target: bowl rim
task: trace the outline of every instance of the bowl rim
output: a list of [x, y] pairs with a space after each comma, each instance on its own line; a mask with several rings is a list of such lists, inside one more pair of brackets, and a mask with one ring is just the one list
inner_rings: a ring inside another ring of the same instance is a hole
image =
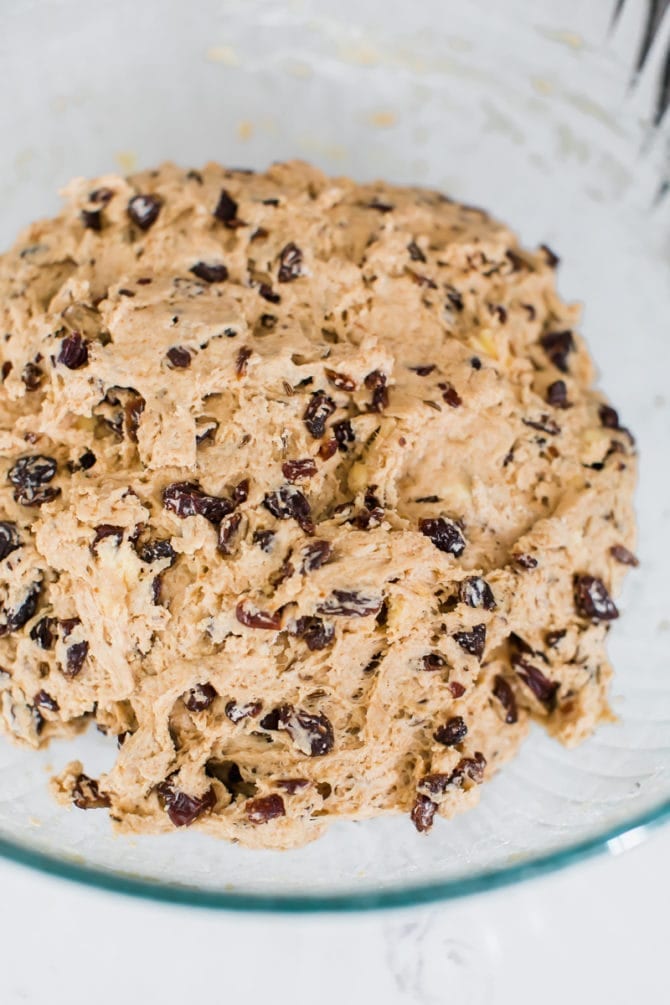
[[643, 842], [657, 827], [670, 822], [670, 798], [665, 798], [651, 809], [608, 828], [588, 838], [545, 853], [491, 869], [480, 870], [466, 876], [441, 881], [367, 890], [360, 892], [304, 894], [292, 893], [245, 893], [228, 890], [209, 890], [180, 884], [162, 883], [126, 873], [99, 868], [48, 854], [0, 837], [0, 857], [42, 873], [92, 888], [154, 902], [232, 912], [286, 914], [354, 913], [406, 908], [459, 899], [494, 890], [553, 873], [596, 856], [607, 854], [617, 855]]

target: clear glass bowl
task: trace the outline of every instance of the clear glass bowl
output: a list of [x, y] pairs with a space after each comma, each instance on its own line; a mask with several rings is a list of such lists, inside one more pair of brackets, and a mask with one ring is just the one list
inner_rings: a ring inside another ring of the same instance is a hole
[[[271, 160], [300, 156], [336, 173], [424, 183], [488, 208], [512, 224], [530, 246], [545, 241], [561, 255], [560, 288], [566, 298], [586, 301], [583, 329], [602, 372], [602, 384], [638, 438], [642, 462], [638, 499], [641, 568], [630, 577], [622, 602], [624, 616], [611, 634], [611, 653], [616, 669], [612, 702], [621, 719], [575, 751], [565, 751], [536, 730], [517, 759], [485, 788], [479, 808], [420, 837], [404, 818], [335, 825], [321, 842], [293, 852], [253, 852], [189, 832], [139, 839], [113, 837], [105, 814], [59, 809], [47, 795], [47, 776], [76, 754], [94, 775], [113, 759], [112, 744], [94, 731], [75, 745], [60, 743], [36, 755], [0, 742], [0, 852], [12, 859], [94, 885], [153, 898], [224, 908], [284, 910], [356, 910], [461, 896], [554, 869], [596, 851], [621, 849], [670, 814], [670, 602], [666, 574], [670, 537], [668, 477], [670, 340], [666, 330], [670, 313], [670, 193], [663, 197], [670, 121], [653, 128], [670, 25], [666, 17], [639, 75], [631, 86], [647, 4], [638, 3], [433, 0], [391, 6], [383, 0], [228, 0], [95, 3], [61, 0], [56, 3], [3, 4], [0, 13], [0, 52], [6, 85], [0, 94], [1, 245], [8, 245], [21, 225], [57, 209], [56, 189], [73, 175], [149, 166], [167, 158], [193, 166], [213, 158], [232, 165], [264, 166]], [[623, 7], [618, 21], [611, 29], [613, 9]]]

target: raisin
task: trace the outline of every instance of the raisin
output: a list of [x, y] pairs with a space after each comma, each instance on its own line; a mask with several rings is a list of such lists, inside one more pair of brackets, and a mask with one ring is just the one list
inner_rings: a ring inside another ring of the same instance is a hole
[[405, 272], [412, 280], [417, 285], [430, 289], [438, 289], [437, 285], [432, 278], [418, 273], [406, 267]]
[[470, 364], [473, 369], [477, 371], [481, 370], [482, 366], [481, 360], [475, 356], [470, 359]]
[[238, 704], [233, 701], [229, 701], [226, 705], [224, 710], [227, 717], [235, 724], [246, 718], [259, 716], [263, 704], [259, 701], [253, 701], [242, 704]]
[[429, 365], [424, 365], [409, 367], [409, 370], [413, 372], [419, 376], [424, 377], [430, 375], [436, 368], [436, 364], [427, 364]]
[[462, 757], [450, 774], [435, 773], [424, 776], [419, 783], [419, 787], [426, 790], [431, 795], [438, 796], [444, 794], [448, 789], [462, 788], [465, 781], [469, 780], [477, 784], [483, 781], [486, 759], [480, 752], [476, 752], [473, 757]]
[[328, 368], [325, 368], [325, 373], [328, 380], [337, 388], [344, 391], [351, 392], [356, 390], [356, 382], [349, 376]]
[[[613, 546], [609, 549], [610, 555], [618, 562], [627, 566], [636, 567], [639, 565], [639, 561], [635, 555], [623, 545], [618, 544]], [[0, 523], [0, 530], [2, 529], [2, 525]], [[0, 557], [5, 557], [4, 555], [0, 555]]]
[[81, 220], [85, 228], [99, 232], [102, 228], [102, 210], [99, 208], [95, 209], [82, 209], [80, 215]]
[[406, 246], [412, 261], [426, 262], [426, 258], [423, 252], [416, 242], [413, 240]]
[[574, 578], [574, 600], [577, 613], [582, 617], [595, 621], [610, 621], [619, 617], [619, 612], [614, 602], [611, 598], [602, 580], [596, 577], [586, 574], [577, 574]]
[[75, 806], [84, 810], [102, 808], [106, 808], [111, 805], [109, 796], [101, 792], [97, 780], [91, 778], [83, 773], [80, 773], [76, 779], [72, 791], [72, 800]]
[[285, 809], [282, 797], [277, 792], [269, 795], [255, 798], [247, 801], [245, 807], [247, 817], [252, 824], [263, 824], [277, 818], [285, 816]]
[[38, 390], [42, 383], [45, 375], [40, 367], [36, 364], [32, 362], [25, 363], [22, 373], [22, 380], [27, 390], [32, 391]]
[[324, 540], [316, 540], [302, 549], [301, 554], [301, 571], [306, 574], [319, 568], [331, 558], [332, 554], [332, 549], [330, 543]]
[[438, 387], [442, 392], [442, 399], [451, 407], [456, 408], [462, 406], [462, 400], [456, 390], [450, 382], [439, 382]]
[[510, 724], [516, 723], [518, 719], [517, 705], [514, 693], [508, 681], [502, 675], [496, 675], [494, 679], [493, 692], [494, 697], [499, 701], [503, 708], [505, 713], [505, 723]]
[[365, 204], [367, 208], [372, 209], [381, 213], [385, 214], [393, 211], [395, 207], [391, 204], [382, 201], [375, 197], [370, 203]]
[[144, 543], [140, 548], [138, 553], [140, 558], [143, 562], [151, 563], [168, 559], [172, 565], [177, 557], [177, 555], [169, 539], [153, 539]]
[[155, 222], [162, 208], [162, 202], [161, 198], [155, 195], [147, 194], [137, 194], [128, 201], [127, 212], [132, 222], [142, 230], [148, 230]]
[[16, 631], [24, 626], [34, 615], [36, 611], [41, 591], [41, 587], [40, 583], [33, 583], [29, 588], [22, 602], [16, 608], [8, 609], [5, 613], [6, 624], [0, 627], [0, 634], [10, 633]]
[[324, 391], [319, 390], [313, 393], [308, 404], [303, 416], [303, 420], [309, 432], [314, 439], [318, 439], [322, 438], [325, 432], [325, 425], [326, 421], [336, 408], [335, 402], [326, 395]]
[[433, 544], [441, 551], [459, 557], [465, 549], [465, 540], [456, 524], [452, 521], [442, 517], [435, 518], [424, 518], [419, 521], [419, 529], [421, 533], [430, 538]]
[[293, 795], [298, 791], [307, 787], [310, 783], [308, 779], [296, 778], [290, 779], [278, 779], [275, 784], [289, 794]]
[[274, 538], [276, 536], [274, 531], [268, 530], [259, 530], [254, 532], [252, 540], [254, 544], [257, 544], [264, 552], [268, 553], [271, 551]]
[[72, 334], [64, 337], [61, 342], [57, 361], [72, 370], [80, 369], [88, 363], [88, 344], [77, 331]]
[[449, 306], [460, 313], [464, 310], [464, 302], [461, 294], [455, 287], [450, 287], [447, 292], [447, 298]]
[[[262, 298], [271, 303], [276, 304], [281, 302], [281, 295], [275, 292], [269, 284], [265, 283], [260, 283], [258, 287], [258, 293]], [[273, 327], [277, 320], [274, 315], [263, 315], [261, 318], [261, 324], [265, 327]], [[269, 317], [273, 318], [273, 323], [269, 326], [263, 322], [263, 317]]]
[[[319, 457], [324, 461], [329, 459], [338, 451], [338, 442], [336, 438], [333, 438], [323, 442], [319, 449]], [[352, 431], [352, 439], [353, 437], [353, 429]]]
[[333, 749], [334, 743], [334, 734], [331, 722], [324, 714], [311, 714], [296, 708], [290, 704], [285, 704], [273, 710], [261, 720], [261, 725], [264, 729], [275, 730], [283, 730], [288, 732], [295, 746], [303, 753], [312, 757], [325, 755]]
[[124, 416], [128, 439], [133, 442], [137, 442], [137, 432], [141, 415], [144, 410], [146, 404], [144, 398], [140, 395], [136, 393], [131, 393], [127, 399], [124, 408]]
[[303, 257], [302, 252], [293, 242], [289, 242], [282, 250], [280, 254], [280, 263], [278, 273], [278, 281], [281, 283], [286, 283], [297, 279], [301, 274]]
[[86, 640], [69, 646], [66, 650], [66, 665], [63, 669], [64, 674], [71, 678], [77, 676], [80, 672], [89, 650], [89, 644]]
[[101, 187], [89, 192], [89, 202], [106, 204], [114, 197], [114, 191], [106, 187]]
[[428, 797], [422, 794], [418, 794], [410, 814], [411, 819], [416, 829], [420, 834], [429, 831], [433, 824], [435, 814], [437, 810], [437, 804]]
[[228, 277], [229, 273], [227, 267], [221, 263], [210, 263], [199, 261], [192, 266], [189, 271], [198, 278], [208, 283], [212, 284], [224, 282]]
[[57, 471], [57, 463], [53, 458], [42, 455], [33, 455], [20, 458], [8, 473], [8, 480], [16, 486], [14, 493], [15, 500], [23, 505], [30, 506], [35, 506], [52, 500], [59, 494], [60, 490], [47, 485], [54, 477]]
[[33, 700], [34, 705], [40, 708], [55, 712], [59, 711], [59, 706], [57, 701], [47, 692], [41, 689], [34, 697]]
[[567, 386], [564, 380], [557, 380], [549, 385], [546, 392], [546, 402], [556, 408], [566, 409], [571, 406], [567, 399]]
[[444, 669], [447, 665], [446, 661], [443, 656], [438, 653], [430, 653], [423, 656], [420, 661], [421, 668], [422, 670], [432, 672]]
[[187, 691], [183, 699], [185, 705], [191, 712], [199, 712], [208, 708], [219, 694], [210, 683], [201, 683]]
[[233, 513], [223, 519], [219, 525], [218, 532], [217, 547], [220, 553], [226, 556], [232, 554], [232, 543], [241, 522], [242, 517], [240, 513]]
[[288, 482], [294, 482], [304, 478], [308, 478], [316, 474], [317, 470], [316, 464], [312, 458], [307, 458], [303, 459], [291, 460], [282, 463], [282, 471]]
[[334, 630], [333, 626], [325, 622], [320, 618], [312, 616], [307, 616], [296, 619], [295, 625], [294, 634], [304, 640], [307, 646], [310, 651], [320, 651], [330, 645], [334, 637]]
[[513, 556], [513, 560], [517, 565], [526, 570], [532, 570], [538, 566], [538, 560], [532, 555], [525, 553], [521, 553]]
[[451, 682], [447, 685], [454, 699], [458, 699], [462, 697], [465, 692], [466, 688], [459, 682], [453, 681], [455, 682]]
[[95, 553], [97, 545], [104, 540], [111, 537], [115, 539], [115, 543], [117, 547], [121, 544], [124, 532], [124, 528], [119, 526], [104, 524], [96, 526], [94, 538], [91, 544], [91, 551]]
[[545, 262], [552, 268], [556, 268], [560, 262], [560, 258], [550, 247], [545, 244], [541, 244], [540, 249], [544, 254]]
[[453, 637], [462, 649], [472, 655], [481, 660], [484, 651], [486, 639], [486, 626], [483, 624], [474, 625], [470, 631], [460, 631], [455, 633]]
[[220, 523], [224, 516], [232, 512], [233, 506], [230, 500], [209, 495], [203, 492], [197, 483], [185, 482], [169, 484], [163, 491], [163, 504], [165, 508], [175, 513], [178, 517], [183, 518], [196, 515], [200, 515], [215, 525]]
[[471, 607], [476, 608], [480, 607], [486, 610], [494, 610], [496, 606], [494, 595], [488, 583], [482, 577], [469, 577], [462, 581], [459, 588], [459, 601]]
[[78, 459], [78, 465], [83, 470], [88, 470], [95, 465], [97, 459], [94, 453], [87, 449]]
[[264, 507], [274, 516], [278, 519], [284, 520], [292, 518], [296, 520], [301, 528], [309, 535], [315, 529], [311, 519], [311, 508], [307, 499], [301, 491], [294, 486], [286, 485], [275, 491], [266, 494], [263, 500]]
[[4, 559], [21, 546], [22, 542], [17, 531], [16, 524], [6, 521], [0, 521], [0, 561]]
[[42, 650], [48, 650], [53, 647], [55, 640], [55, 628], [57, 623], [57, 619], [50, 617], [42, 617], [30, 630], [30, 637]]
[[341, 590], [335, 589], [326, 600], [317, 607], [317, 612], [337, 616], [363, 617], [375, 615], [382, 609], [382, 598], [376, 595], [356, 590]]
[[567, 330], [563, 331], [544, 333], [540, 338], [540, 343], [546, 354], [555, 367], [563, 373], [567, 373], [569, 369], [568, 364], [568, 356], [576, 347], [572, 331]]
[[448, 746], [454, 746], [462, 742], [465, 738], [468, 732], [468, 728], [464, 720], [461, 716], [456, 716], [451, 718], [443, 725], [439, 727], [434, 734], [434, 739], [441, 744]]
[[559, 687], [559, 683], [550, 681], [540, 669], [530, 663], [522, 656], [515, 654], [512, 658], [512, 664], [517, 674], [539, 701], [551, 712], [556, 706], [556, 693]]
[[239, 349], [237, 354], [235, 366], [236, 373], [239, 378], [246, 374], [248, 367], [248, 361], [252, 354], [252, 350], [248, 347], [244, 346]]
[[605, 428], [620, 430], [621, 428], [617, 411], [612, 407], [605, 404], [601, 404], [598, 411], [600, 423]]
[[556, 435], [560, 434], [561, 430], [560, 426], [552, 419], [548, 415], [544, 414], [537, 420], [533, 420], [522, 418], [522, 423], [529, 427], [546, 433], [550, 435]]
[[237, 219], [238, 204], [228, 193], [225, 189], [222, 189], [216, 206], [212, 214], [224, 224], [228, 224]]
[[337, 447], [341, 452], [347, 452], [349, 448], [348, 445], [355, 442], [355, 435], [350, 419], [345, 419], [334, 423], [332, 429], [335, 439]]
[[189, 350], [181, 346], [174, 346], [169, 349], [166, 354], [169, 362], [173, 368], [185, 369], [191, 366], [191, 354]]
[[545, 639], [546, 645], [551, 648], [555, 648], [566, 635], [568, 630], [563, 629], [561, 630], [557, 630], [546, 632]]
[[262, 610], [257, 607], [248, 600], [241, 600], [236, 607], [236, 617], [239, 622], [249, 628], [269, 630], [277, 631], [281, 629], [281, 615], [277, 613], [273, 613]]
[[374, 528], [380, 526], [384, 518], [385, 513], [383, 508], [378, 506], [371, 509], [367, 508], [358, 513], [351, 521], [356, 528], [362, 530], [369, 530]]
[[372, 399], [369, 407], [370, 411], [377, 412], [381, 412], [388, 406], [389, 400], [389, 394], [387, 384], [387, 376], [380, 371], [373, 371], [365, 377], [365, 386], [369, 389], [373, 391]]
[[169, 780], [160, 784], [156, 790], [164, 808], [167, 812], [169, 818], [175, 827], [188, 826], [204, 813], [213, 809], [216, 799], [212, 786], [201, 796], [193, 796], [174, 788], [173, 782]]

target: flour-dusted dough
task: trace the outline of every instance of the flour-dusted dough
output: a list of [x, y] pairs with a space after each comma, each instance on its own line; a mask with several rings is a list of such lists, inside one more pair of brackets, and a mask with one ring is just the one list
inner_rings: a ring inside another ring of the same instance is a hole
[[408, 813], [419, 830], [476, 803], [480, 783], [514, 754], [533, 716], [564, 743], [576, 744], [608, 716], [605, 635], [633, 542], [634, 441], [592, 385], [592, 364], [575, 327], [578, 312], [555, 294], [553, 253], [521, 251], [512, 233], [483, 213], [430, 191], [332, 179], [297, 161], [257, 174], [208, 165], [199, 173], [169, 165], [131, 177], [73, 181], [61, 216], [31, 225], [0, 263], [3, 386], [0, 398], [0, 683], [2, 727], [9, 736], [35, 747], [94, 723], [119, 749], [112, 771], [93, 781], [76, 761], [54, 784], [60, 795], [85, 808], [106, 805], [120, 831], [153, 832], [188, 824], [250, 846], [290, 847], [315, 838], [332, 819]]

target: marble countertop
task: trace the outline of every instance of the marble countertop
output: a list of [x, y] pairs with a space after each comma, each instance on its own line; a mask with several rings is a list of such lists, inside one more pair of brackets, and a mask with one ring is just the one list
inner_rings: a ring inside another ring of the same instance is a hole
[[73, 885], [1, 861], [0, 888], [2, 892], [0, 994], [1, 1005], [123, 1005], [242, 1002], [278, 1005], [307, 1001], [312, 1005], [363, 1005], [416, 1003], [420, 1005], [537, 1005], [613, 1005], [665, 1001], [667, 912], [670, 883], [670, 828], [654, 833], [644, 845], [620, 855], [597, 859], [541, 880], [463, 901], [425, 909], [356, 916], [271, 917], [234, 915], [142, 902]]

